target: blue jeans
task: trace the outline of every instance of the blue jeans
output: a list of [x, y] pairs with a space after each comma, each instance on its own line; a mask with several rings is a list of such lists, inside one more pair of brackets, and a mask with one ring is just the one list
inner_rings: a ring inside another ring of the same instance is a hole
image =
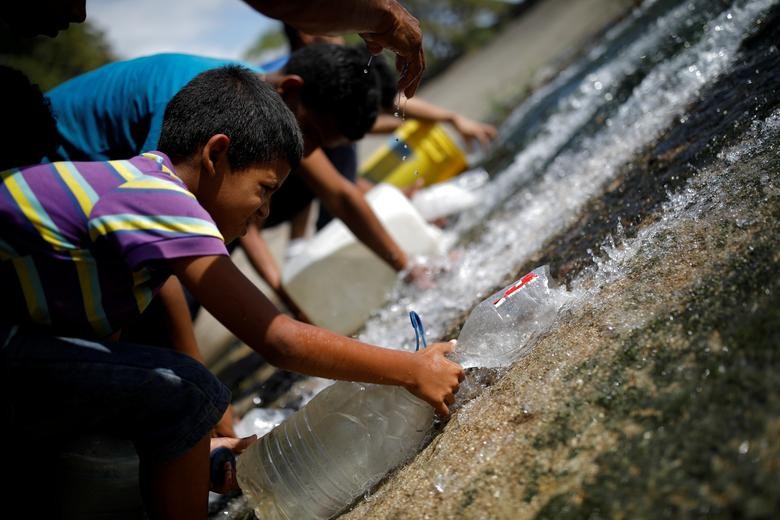
[[158, 461], [170, 460], [189, 450], [215, 426], [230, 402], [230, 391], [199, 362], [175, 351], [120, 342], [109, 342], [57, 337], [33, 330], [0, 323], [0, 413], [7, 428], [20, 439], [50, 443], [88, 433], [103, 433], [132, 440], [141, 458], [150, 457]]

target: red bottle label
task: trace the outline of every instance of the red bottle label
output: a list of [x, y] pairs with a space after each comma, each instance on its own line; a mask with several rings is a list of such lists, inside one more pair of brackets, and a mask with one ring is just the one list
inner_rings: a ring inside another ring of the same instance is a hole
[[538, 278], [538, 275], [532, 272], [524, 276], [518, 281], [508, 288], [500, 298], [492, 303], [496, 308], [501, 306], [509, 297], [520, 290], [534, 280]]

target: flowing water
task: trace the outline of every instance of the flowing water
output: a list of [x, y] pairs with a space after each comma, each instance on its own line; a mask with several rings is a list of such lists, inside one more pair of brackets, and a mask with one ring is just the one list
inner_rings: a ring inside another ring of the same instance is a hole
[[[700, 515], [769, 517], [780, 509], [780, 314], [780, 219], [780, 3], [776, 0], [648, 0], [608, 31], [585, 54], [515, 109], [501, 130], [501, 141], [485, 164], [493, 179], [480, 190], [481, 205], [452, 221], [446, 231], [452, 246], [446, 258], [425, 259], [434, 272], [435, 288], [423, 289], [399, 283], [385, 306], [368, 321], [358, 337], [371, 343], [415, 346], [407, 312], [417, 310], [425, 323], [429, 341], [454, 338], [471, 308], [494, 291], [538, 265], [547, 264], [572, 295], [551, 332], [537, 342], [519, 361], [498, 372], [473, 372], [456, 413], [415, 460], [389, 478], [345, 515], [356, 518], [475, 518], [661, 516]], [[219, 515], [243, 516], [238, 500]]]

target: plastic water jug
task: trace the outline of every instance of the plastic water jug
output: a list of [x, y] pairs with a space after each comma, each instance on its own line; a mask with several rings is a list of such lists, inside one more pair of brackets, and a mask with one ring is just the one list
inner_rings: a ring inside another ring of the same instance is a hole
[[327, 519], [341, 511], [377, 482], [391, 469], [407, 460], [417, 452], [431, 427], [434, 411], [432, 407], [400, 387], [337, 382], [313, 398], [309, 403], [247, 449], [238, 459], [236, 474], [240, 486], [254, 507], [259, 519]]
[[493, 294], [474, 308], [462, 327], [455, 352], [448, 356], [465, 368], [476, 367], [491, 368], [507, 366], [526, 353], [538, 337], [550, 330], [557, 318], [559, 310], [572, 296], [563, 288], [558, 288], [549, 275], [549, 269], [546, 265], [537, 268], [510, 285]]
[[425, 123], [415, 120], [411, 120], [404, 123], [389, 139], [387, 143], [375, 151], [360, 167], [360, 175], [374, 182], [384, 182], [403, 188], [411, 186], [420, 178], [428, 185], [447, 179], [463, 171], [467, 166], [467, 159], [463, 151], [440, 125], [433, 123]]
[[483, 198], [478, 190], [489, 180], [489, 175], [485, 169], [477, 168], [463, 173], [451, 179], [422, 189], [415, 192], [411, 199], [413, 205], [420, 212], [421, 216], [429, 222], [467, 210], [478, 205]]
[[[308, 241], [303, 251], [287, 263], [283, 269], [282, 282], [287, 292], [315, 324], [342, 334], [351, 334], [358, 330], [374, 310], [378, 309], [385, 301], [388, 293], [396, 281], [397, 273], [355, 237], [341, 221], [334, 220]], [[366, 196], [368, 202], [387, 231], [408, 255], [431, 255], [444, 253], [444, 242], [440, 231], [426, 223], [405, 196], [396, 188], [382, 183], [372, 189]]]

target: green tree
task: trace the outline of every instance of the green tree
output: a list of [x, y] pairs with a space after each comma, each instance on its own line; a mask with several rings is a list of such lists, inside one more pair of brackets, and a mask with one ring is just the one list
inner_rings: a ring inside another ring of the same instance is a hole
[[275, 28], [267, 31], [261, 34], [253, 45], [243, 53], [244, 60], [253, 61], [261, 61], [272, 52], [280, 51], [288, 47], [288, 43], [282, 29], [282, 25], [280, 24]]
[[6, 33], [0, 35], [0, 63], [21, 70], [45, 92], [66, 80], [110, 62], [115, 59], [109, 45], [102, 32], [88, 23], [71, 25], [69, 29], [60, 33], [55, 39], [43, 36], [32, 38], [22, 38]]

